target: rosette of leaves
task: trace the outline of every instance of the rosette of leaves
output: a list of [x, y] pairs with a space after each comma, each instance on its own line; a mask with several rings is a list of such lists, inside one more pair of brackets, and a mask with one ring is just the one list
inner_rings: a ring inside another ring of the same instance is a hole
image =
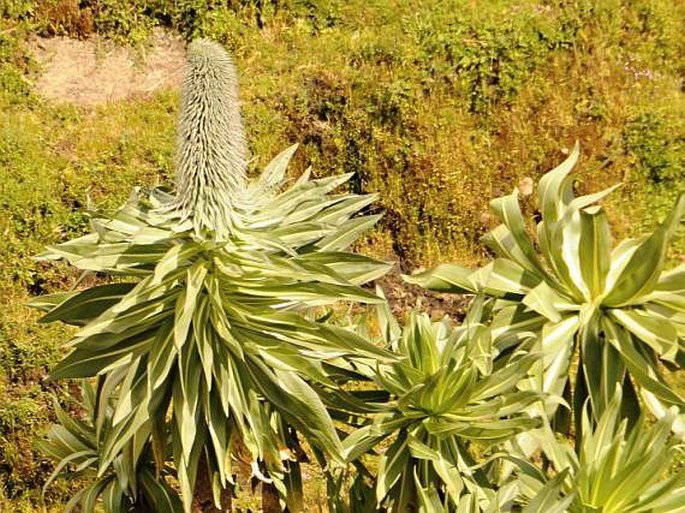
[[[525, 413], [527, 408], [542, 398], [538, 392], [517, 390], [517, 386], [536, 359], [536, 355], [514, 353], [493, 362], [490, 330], [478, 322], [481, 308], [476, 304], [471, 310], [464, 326], [453, 330], [448, 319], [434, 323], [426, 315], [413, 312], [402, 332], [392, 343], [394, 351], [403, 358], [398, 362], [379, 366], [376, 379], [379, 386], [391, 394], [384, 411], [375, 415], [372, 422], [352, 433], [343, 442], [347, 459], [356, 460], [387, 439], [391, 442], [380, 458], [375, 479], [375, 497], [378, 508], [393, 512], [416, 511], [438, 512], [449, 511], [494, 511], [517, 494], [515, 483], [497, 487], [490, 473], [494, 459], [491, 449], [522, 432], [538, 426], [540, 422]], [[369, 502], [362, 481], [370, 477], [358, 468], [355, 493]], [[345, 511], [339, 505], [335, 511]]]
[[536, 476], [532, 473], [521, 479], [528, 482], [526, 493], [535, 496], [523, 512], [586, 513], [601, 511], [605, 513], [635, 513], [639, 512], [666, 513], [681, 511], [685, 502], [685, 468], [674, 468], [674, 460], [684, 450], [671, 435], [671, 427], [677, 416], [677, 409], [673, 407], [655, 423], [646, 422], [642, 415], [632, 430], [628, 431], [628, 420], [621, 416], [621, 389], [619, 388], [595, 426], [584, 408], [582, 420], [583, 438], [577, 454], [570, 445], [557, 440], [548, 425], [542, 432], [544, 452], [557, 474], [548, 481], [544, 475]]
[[76, 493], [66, 505], [64, 512], [78, 511], [85, 513], [94, 513], [100, 499], [105, 513], [133, 513], [143, 511], [154, 513], [181, 513], [182, 506], [178, 495], [166, 481], [166, 476], [174, 474], [169, 467], [156, 470], [150, 442], [145, 439], [139, 439], [128, 443], [117, 458], [107, 467], [104, 473], [99, 474], [100, 440], [98, 433], [106, 433], [112, 426], [113, 410], [108, 406], [96, 408], [96, 392], [88, 383], [84, 383], [82, 408], [86, 418], [72, 418], [56, 403], [55, 410], [59, 424], [52, 425], [45, 439], [38, 442], [40, 450], [56, 462], [56, 468], [46, 482], [45, 488], [57, 477], [88, 480], [92, 483]]
[[683, 408], [683, 400], [662, 378], [659, 361], [674, 368], [683, 360], [682, 342], [685, 335], [685, 264], [669, 271], [664, 270], [668, 244], [676, 232], [685, 211], [685, 197], [681, 196], [668, 216], [652, 233], [636, 239], [627, 239], [612, 248], [611, 233], [605, 210], [596, 203], [614, 189], [576, 198], [570, 173], [578, 158], [579, 148], [577, 144], [567, 160], [542, 178], [538, 187], [537, 202], [541, 219], [537, 224], [537, 239], [532, 237], [521, 212], [516, 191], [491, 203], [492, 211], [502, 223], [483, 238], [484, 243], [498, 258], [476, 272], [451, 263], [405, 279], [434, 290], [470, 293], [481, 291], [495, 301], [492, 328], [499, 347], [514, 343], [518, 333], [534, 332], [540, 335], [537, 350], [542, 353], [542, 364], [531, 381], [537, 389], [570, 398], [569, 369], [574, 353], [581, 357], [574, 385], [574, 408], [577, 422], [586, 397], [590, 399], [592, 417], [597, 420], [611, 400], [616, 384], [624, 386], [623, 407], [633, 420], [639, 415], [640, 407], [634, 386], [638, 386], [646, 405], [659, 417], [670, 404]]
[[[305, 436], [316, 451], [331, 461], [342, 461], [342, 446], [330, 416], [317, 391], [337, 387], [336, 378], [355, 367], [349, 362], [390, 358], [388, 353], [349, 330], [320, 322], [303, 312], [340, 301], [378, 302], [380, 298], [359, 286], [385, 273], [390, 265], [347, 251], [351, 243], [378, 220], [378, 216], [354, 217], [374, 200], [373, 196], [334, 193], [351, 175], [311, 180], [308, 171], [287, 191], [280, 192], [295, 146], [278, 155], [257, 179], [249, 183], [243, 172], [244, 155], [227, 160], [217, 148], [225, 142], [211, 137], [231, 135], [227, 119], [219, 119], [232, 104], [220, 95], [227, 72], [212, 70], [227, 63], [212, 56], [222, 50], [204, 41], [190, 50], [208, 54], [190, 61], [190, 83], [184, 94], [197, 98], [182, 101], [181, 128], [177, 193], [135, 190], [128, 203], [112, 215], [92, 212], [93, 233], [49, 248], [43, 259], [63, 259], [82, 271], [113, 277], [114, 282], [37, 299], [33, 305], [48, 312], [43, 322], [61, 321], [81, 327], [69, 344], [70, 352], [51, 373], [52, 379], [97, 377], [100, 403], [116, 398], [111, 428], [100, 435], [99, 476], [103, 473], [132, 441], [150, 438], [158, 466], [166, 464], [163, 450], [168, 436], [185, 509], [189, 510], [200, 463], [207, 466], [217, 508], [222, 490], [230, 486], [235, 461], [245, 461], [262, 481], [273, 481], [293, 511], [300, 510], [296, 455], [300, 451], [293, 428]], [[225, 172], [241, 176], [226, 179]]]

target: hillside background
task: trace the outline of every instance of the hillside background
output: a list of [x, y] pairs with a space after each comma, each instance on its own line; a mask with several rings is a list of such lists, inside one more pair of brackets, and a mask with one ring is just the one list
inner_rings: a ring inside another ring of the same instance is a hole
[[[62, 354], [67, 329], [41, 325], [24, 304], [30, 297], [71, 287], [79, 277], [67, 267], [36, 262], [31, 258], [47, 244], [63, 241], [87, 231], [86, 203], [108, 211], [123, 203], [134, 185], [171, 184], [178, 92], [174, 87], [103, 103], [42, 98], [37, 87], [43, 70], [35, 56], [36, 37], [69, 37], [109, 48], [107, 41], [130, 47], [144, 65], [160, 28], [184, 40], [205, 36], [221, 42], [233, 53], [241, 78], [243, 110], [255, 170], [292, 143], [301, 143], [290, 173], [295, 178], [310, 164], [316, 177], [355, 171], [351, 186], [356, 191], [380, 194], [374, 209], [385, 217], [357, 250], [395, 261], [403, 272], [449, 260], [475, 265], [489, 258], [477, 241], [491, 226], [487, 202], [517, 186], [526, 194], [541, 175], [559, 163], [577, 139], [583, 154], [576, 173], [578, 192], [596, 191], [620, 181], [624, 185], [605, 202], [617, 236], [636, 235], [656, 225], [685, 186], [685, 3], [668, 0], [487, 1], [315, 0], [149, 1], [95, 0], [0, 0], [0, 323], [0, 512], [38, 511], [40, 489], [53, 468], [32, 447], [52, 418], [52, 395], [64, 402], [73, 392], [71, 384], [45, 382], [47, 372]], [[47, 505], [54, 509], [70, 494], [69, 483], [62, 482], [48, 490]], [[685, 237], [671, 251], [674, 263], [685, 255]], [[524, 200], [528, 215], [533, 216], [534, 194]]]

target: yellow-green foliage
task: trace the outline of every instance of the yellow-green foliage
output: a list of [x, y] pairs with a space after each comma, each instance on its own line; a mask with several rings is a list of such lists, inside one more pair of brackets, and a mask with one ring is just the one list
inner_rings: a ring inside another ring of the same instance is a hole
[[[368, 251], [398, 259], [406, 269], [454, 259], [471, 265], [485, 259], [477, 240], [488, 228], [487, 204], [491, 198], [508, 192], [524, 178], [539, 179], [578, 138], [582, 147], [578, 192], [596, 191], [621, 180], [625, 185], [613, 195], [607, 208], [622, 237], [652, 226], [669, 208], [677, 192], [685, 189], [685, 102], [681, 88], [685, 65], [685, 3], [666, 0], [430, 1], [305, 0], [210, 2], [197, 0], [129, 2], [122, 0], [8, 0], [0, 3], [0, 235], [0, 391], [0, 511], [12, 511], [2, 497], [34, 501], [49, 469], [32, 451], [31, 441], [51, 416], [47, 392], [69, 393], [41, 379], [62, 353], [59, 344], [68, 337], [58, 328], [40, 326], [21, 304], [32, 295], [64, 289], [78, 278], [64, 268], [46, 267], [30, 260], [46, 244], [67, 240], [87, 228], [82, 210], [89, 196], [98, 208], [118, 207], [134, 185], [170, 183], [178, 101], [177, 93], [162, 93], [150, 99], [90, 108], [51, 105], [31, 92], [37, 68], [26, 52], [25, 38], [32, 34], [65, 34], [83, 38], [93, 32], [138, 45], [156, 24], [172, 28], [188, 39], [205, 35], [222, 43], [233, 53], [240, 76], [245, 124], [255, 168], [261, 168], [281, 149], [295, 142], [302, 143], [291, 170], [295, 175], [312, 163], [316, 177], [356, 170], [352, 186], [358, 192], [379, 192], [383, 220], [368, 240]], [[685, 244], [681, 239], [673, 256], [683, 255]], [[532, 200], [523, 205], [532, 216]]]

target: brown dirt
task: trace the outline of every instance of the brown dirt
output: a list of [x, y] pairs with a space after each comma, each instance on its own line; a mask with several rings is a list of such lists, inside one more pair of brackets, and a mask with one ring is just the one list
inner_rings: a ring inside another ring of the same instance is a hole
[[85, 40], [76, 40], [63, 37], [46, 38], [36, 37], [29, 41], [30, 49], [43, 70], [35, 83], [36, 91], [44, 97], [58, 102], [89, 106], [126, 99], [145, 97], [156, 91], [178, 87], [182, 79], [185, 60], [184, 44], [182, 40], [160, 29], [155, 29], [144, 48], [136, 49], [122, 47], [96, 37]]
[[447, 315], [459, 323], [465, 316], [466, 308], [470, 300], [468, 296], [457, 294], [438, 293], [424, 289], [419, 286], [407, 283], [401, 278], [400, 272], [395, 266], [387, 275], [376, 281], [383, 291], [394, 315], [400, 322], [404, 322], [411, 310], [417, 305], [421, 311], [428, 312], [433, 320], [438, 320]]

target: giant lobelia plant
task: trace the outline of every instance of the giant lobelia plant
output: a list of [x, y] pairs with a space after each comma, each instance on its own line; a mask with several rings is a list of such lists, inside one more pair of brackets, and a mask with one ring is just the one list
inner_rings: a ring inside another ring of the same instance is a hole
[[[288, 191], [280, 192], [294, 146], [275, 157], [257, 180], [248, 181], [245, 142], [239, 111], [235, 70], [224, 49], [213, 43], [199, 40], [189, 45], [189, 64], [182, 97], [176, 169], [176, 192], [135, 190], [127, 204], [112, 215], [92, 212], [93, 233], [49, 248], [42, 259], [63, 259], [82, 271], [113, 277], [113, 282], [36, 299], [33, 305], [47, 312], [43, 322], [61, 321], [81, 327], [69, 343], [69, 352], [51, 373], [52, 379], [97, 377], [95, 430], [98, 438], [98, 476], [102, 476], [127, 448], [133, 448], [132, 462], [139, 461], [149, 440], [159, 470], [166, 466], [169, 445], [185, 511], [190, 511], [198, 474], [208, 474], [215, 506], [219, 508], [223, 490], [231, 486], [236, 460], [249, 464], [255, 477], [274, 484], [292, 511], [302, 510], [296, 432], [305, 436], [313, 448], [329, 462], [341, 461], [343, 449], [332, 420], [317, 392], [337, 387], [336, 377], [354, 370], [355, 362], [389, 358], [386, 353], [350, 330], [321, 322], [302, 312], [338, 301], [378, 302], [378, 297], [358, 286], [385, 273], [389, 265], [346, 250], [359, 235], [377, 221], [377, 216], [353, 217], [375, 197], [332, 192], [349, 179], [351, 175], [311, 180], [308, 170]], [[99, 412], [111, 407], [111, 423]]]
[[[596, 203], [615, 188], [577, 198], [573, 191], [573, 180], [569, 175], [579, 156], [577, 144], [567, 160], [542, 178], [538, 186], [537, 203], [541, 218], [536, 227], [537, 238], [531, 236], [519, 206], [518, 192], [492, 201], [491, 210], [502, 222], [482, 240], [498, 257], [485, 267], [474, 271], [454, 264], [447, 264], [405, 279], [434, 290], [473, 293], [479, 290], [493, 299], [495, 312], [491, 324], [497, 350], [506, 353], [507, 347], [516, 346], [519, 335], [531, 332], [539, 335], [534, 349], [542, 353], [542, 361], [529, 380], [529, 386], [556, 396], [571, 397], [570, 368], [575, 354], [580, 356], [573, 388], [573, 399], [578, 437], [583, 433], [580, 429], [581, 409], [589, 397], [591, 418], [598, 420], [612, 399], [617, 384], [623, 387], [622, 404], [624, 411], [634, 422], [642, 408], [637, 398], [636, 387], [650, 410], [659, 417], [672, 405], [682, 410], [685, 403], [662, 377], [661, 365], [676, 366], [683, 361], [683, 340], [685, 336], [685, 263], [669, 271], [664, 270], [668, 245], [678, 228], [685, 211], [685, 196], [681, 196], [668, 216], [651, 234], [635, 239], [627, 239], [612, 248], [611, 232], [605, 210]], [[558, 427], [564, 430], [569, 426], [560, 414]], [[558, 403], [548, 405], [547, 413], [553, 413]]]

